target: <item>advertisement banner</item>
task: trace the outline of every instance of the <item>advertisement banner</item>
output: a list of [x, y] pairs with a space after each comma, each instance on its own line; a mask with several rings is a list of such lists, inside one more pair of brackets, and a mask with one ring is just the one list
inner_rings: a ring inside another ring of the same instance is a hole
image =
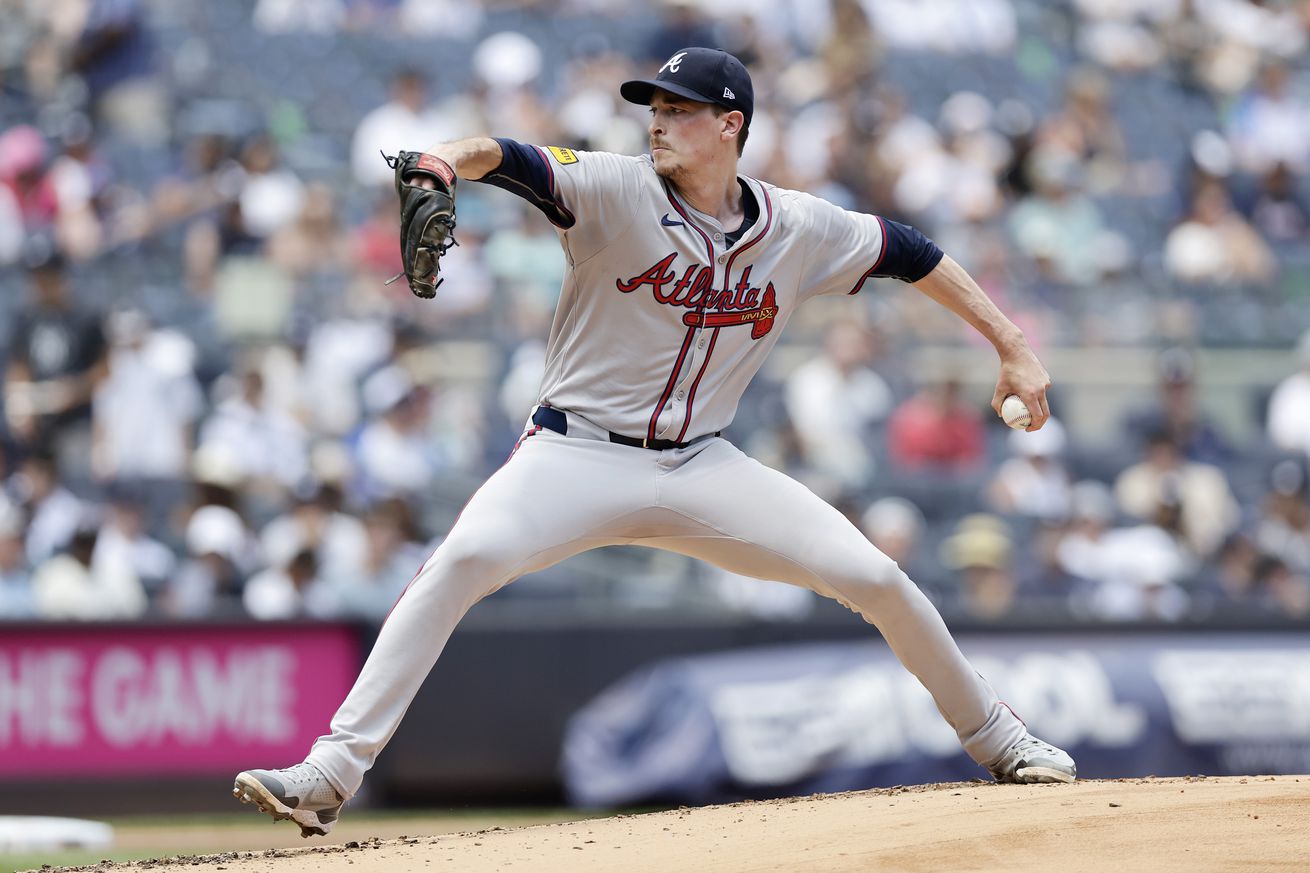
[[[928, 694], [880, 642], [789, 646], [667, 661], [635, 673], [597, 697], [571, 720], [563, 745], [563, 773], [570, 797], [580, 804], [694, 803], [987, 777], [985, 771], [966, 756]], [[1036, 735], [1071, 752], [1083, 778], [1112, 778], [1152, 775], [1290, 773], [1310, 772], [1310, 634], [1103, 635], [1072, 633], [1055, 636], [959, 640], [970, 660]]]
[[326, 731], [332, 714], [349, 689], [359, 665], [358, 643], [351, 627], [331, 625], [267, 625], [174, 627], [59, 627], [0, 627], [0, 777], [183, 776], [223, 773], [250, 766], [283, 766], [301, 760], [315, 737]]

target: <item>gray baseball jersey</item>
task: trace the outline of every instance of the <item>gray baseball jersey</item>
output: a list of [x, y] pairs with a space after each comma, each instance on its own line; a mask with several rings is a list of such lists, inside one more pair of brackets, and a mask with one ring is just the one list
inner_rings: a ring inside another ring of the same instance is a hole
[[460, 618], [479, 599], [522, 576], [594, 547], [634, 543], [703, 559], [733, 572], [805, 586], [845, 604], [876, 624], [899, 659], [925, 686], [971, 756], [989, 766], [1025, 734], [1023, 725], [961, 654], [936, 611], [910, 579], [839, 512], [792, 479], [745, 456], [715, 433], [730, 422], [740, 397], [796, 308], [812, 295], [856, 293], [870, 276], [886, 274], [917, 278], [933, 268], [942, 255], [924, 236], [894, 222], [842, 210], [817, 198], [740, 177], [751, 225], [739, 236], [692, 208], [654, 171], [651, 159], [530, 147], [502, 140], [503, 166], [484, 179], [528, 198], [558, 226], [568, 268], [550, 339], [540, 400], [512, 457], [474, 494], [439, 549], [426, 561], [384, 625], [356, 684], [308, 758], [346, 798], [351, 796], [391, 735]]
[[775, 344], [785, 324], [804, 300], [817, 294], [854, 294], [877, 267], [887, 239], [880, 218], [842, 210], [816, 197], [741, 177], [759, 207], [759, 218], [733, 246], [715, 219], [692, 208], [655, 172], [650, 158], [549, 149], [542, 153], [551, 166], [556, 203], [578, 219], [559, 233], [567, 262], [561, 297], [549, 340], [540, 402], [575, 412], [621, 435], [683, 441], [724, 429], [731, 421], [743, 392]]

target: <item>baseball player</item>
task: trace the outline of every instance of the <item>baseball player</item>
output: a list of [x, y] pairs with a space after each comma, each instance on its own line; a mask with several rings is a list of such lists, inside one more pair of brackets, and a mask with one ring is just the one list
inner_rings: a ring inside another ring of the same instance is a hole
[[[471, 498], [441, 546], [428, 558], [389, 616], [353, 688], [303, 763], [284, 770], [248, 770], [237, 775], [234, 794], [275, 817], [297, 821], [304, 835], [326, 834], [395, 730], [459, 620], [474, 603], [516, 579], [596, 546], [638, 544], [697, 557], [739, 574], [800, 584], [839, 601], [876, 625], [902, 664], [923, 683], [970, 756], [1003, 782], [1072, 782], [1076, 767], [1068, 754], [1036, 738], [964, 658], [935, 609], [910, 579], [839, 512], [792, 479], [749, 458], [719, 434], [732, 419], [740, 397], [797, 307], [813, 295], [857, 295], [872, 276], [898, 277], [952, 310], [993, 343], [1001, 361], [993, 408], [1011, 393], [1025, 401], [1035, 430], [1047, 421], [1049, 376], [1024, 339], [961, 267], [916, 229], [738, 174], [737, 163], [753, 115], [752, 79], [738, 59], [722, 51], [690, 47], [671, 56], [653, 79], [624, 82], [620, 90], [626, 101], [650, 106], [650, 154], [636, 157], [521, 144], [507, 139], [475, 138], [439, 145], [396, 170], [411, 185], [453, 191], [456, 177], [500, 186], [529, 200], [556, 226], [567, 264], [538, 401], [510, 458]], [[436, 290], [430, 268], [409, 275], [414, 292], [428, 297]], [[402, 235], [422, 208], [402, 205]]]

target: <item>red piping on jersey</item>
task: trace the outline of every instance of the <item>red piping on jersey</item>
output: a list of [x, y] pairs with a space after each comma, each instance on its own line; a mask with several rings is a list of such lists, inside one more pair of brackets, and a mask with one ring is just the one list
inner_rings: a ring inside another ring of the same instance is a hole
[[532, 144], [532, 148], [538, 153], [544, 163], [547, 170], [548, 178], [548, 183], [550, 187], [552, 198], [556, 206], [562, 210], [566, 215], [576, 223], [576, 218], [560, 201], [558, 196], [554, 178], [553, 169], [549, 158], [539, 146]]
[[[656, 440], [656, 429], [659, 417], [673, 392], [676, 381], [696, 329], [695, 327], [689, 327], [673, 369], [648, 424], [647, 439]], [[706, 243], [712, 287], [715, 261], [713, 246], [707, 234], [692, 222], [690, 218], [673, 196], [666, 182], [664, 186], [668, 200], [683, 219], [686, 225], [696, 231]], [[703, 312], [706, 295], [702, 295], [702, 299], [696, 311]]]
[[879, 223], [882, 234], [882, 242], [880, 254], [871, 268], [859, 278], [853, 288], [848, 292], [848, 296], [853, 295], [859, 292], [867, 280], [872, 277], [880, 265], [885, 256], [887, 247], [887, 236], [885, 224], [880, 216], [874, 216]]
[[[700, 369], [689, 391], [684, 418], [684, 425], [675, 441], [682, 441], [687, 433], [691, 419], [696, 391], [708, 367], [720, 328], [714, 327], [710, 343]], [[760, 233], [730, 255], [725, 267], [724, 292], [729, 290], [732, 268], [735, 258], [758, 243], [769, 230], [771, 226], [773, 215], [771, 203], [762, 183], [760, 187], [766, 207], [766, 223]]]

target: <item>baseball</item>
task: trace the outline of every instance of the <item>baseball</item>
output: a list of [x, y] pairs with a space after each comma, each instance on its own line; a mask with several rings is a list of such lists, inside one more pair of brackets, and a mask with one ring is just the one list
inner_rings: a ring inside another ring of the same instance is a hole
[[1031, 424], [1031, 416], [1027, 407], [1017, 395], [1010, 394], [1004, 398], [1000, 410], [1001, 416], [1007, 426], [1020, 430], [1026, 429]]

